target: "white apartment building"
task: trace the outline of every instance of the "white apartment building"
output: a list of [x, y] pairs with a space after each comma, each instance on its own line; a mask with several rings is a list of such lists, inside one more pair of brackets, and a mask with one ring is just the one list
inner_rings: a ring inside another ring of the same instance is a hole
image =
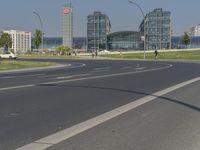
[[31, 50], [31, 32], [22, 31], [14, 30], [6, 30], [2, 32], [7, 33], [10, 35], [11, 35], [12, 39], [12, 49], [16, 52], [20, 52], [18, 51], [24, 52], [30, 50]]
[[197, 26], [191, 28], [190, 30], [191, 36], [200, 36], [200, 23], [199, 25], [195, 25]]

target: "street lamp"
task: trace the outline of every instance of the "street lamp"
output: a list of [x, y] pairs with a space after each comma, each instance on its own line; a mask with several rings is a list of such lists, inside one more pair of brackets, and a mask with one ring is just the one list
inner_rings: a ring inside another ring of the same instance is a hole
[[42, 36], [42, 51], [43, 49], [43, 27], [42, 20], [39, 14], [34, 10], [33, 13], [34, 14], [39, 18], [41, 28]]
[[145, 30], [145, 16], [141, 7], [135, 2], [131, 0], [129, 0], [129, 3], [134, 5], [138, 7], [142, 14], [144, 21], [144, 34], [143, 38], [144, 44], [144, 59], [146, 59], [146, 43]]

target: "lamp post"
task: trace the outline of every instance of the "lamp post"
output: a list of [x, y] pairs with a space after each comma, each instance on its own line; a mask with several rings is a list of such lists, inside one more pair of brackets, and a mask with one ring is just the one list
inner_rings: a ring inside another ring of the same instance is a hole
[[142, 39], [144, 42], [144, 59], [146, 59], [146, 43], [145, 30], [145, 16], [143, 11], [141, 7], [139, 6], [141, 5], [139, 5], [135, 2], [131, 0], [129, 0], [129, 3], [135, 5], [137, 7], [138, 7], [142, 14], [144, 21], [144, 27], [143, 25], [144, 30], [144, 34]]
[[42, 41], [42, 46], [41, 47], [43, 51], [43, 27], [42, 20], [39, 14], [34, 10], [33, 13], [34, 14], [39, 18], [40, 25], [41, 27], [42, 36], [42, 40], [41, 43]]

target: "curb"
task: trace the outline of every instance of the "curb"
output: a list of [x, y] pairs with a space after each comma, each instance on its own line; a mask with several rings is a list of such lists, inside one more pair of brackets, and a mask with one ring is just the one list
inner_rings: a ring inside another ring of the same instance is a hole
[[200, 60], [196, 60], [182, 59], [144, 59], [146, 60], [142, 59], [140, 59], [134, 58], [136, 59], [126, 58], [120, 58], [104, 57], [99, 56], [95, 58], [87, 57], [81, 57], [76, 59], [89, 60], [119, 60], [134, 61], [152, 61], [167, 62], [176, 62], [191, 63], [200, 63]]
[[34, 71], [45, 70], [54, 69], [67, 67], [71, 66], [71, 64], [63, 65], [59, 64], [59, 65], [52, 66], [42, 67], [26, 68], [22, 69], [18, 69], [10, 70], [0, 71], [0, 74], [7, 73], [23, 72]]

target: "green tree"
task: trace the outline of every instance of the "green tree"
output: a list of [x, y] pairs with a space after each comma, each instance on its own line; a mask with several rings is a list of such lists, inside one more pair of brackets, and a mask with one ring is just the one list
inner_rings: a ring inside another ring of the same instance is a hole
[[5, 47], [3, 48], [7, 49], [12, 47], [12, 40], [11, 36], [7, 33], [3, 33], [0, 38], [0, 47]]
[[183, 35], [181, 40], [182, 44], [186, 45], [187, 47], [189, 45], [191, 40], [189, 34], [186, 32], [184, 32], [184, 35]]
[[71, 49], [67, 46], [66, 46], [60, 45], [62, 46], [59, 46], [56, 48], [56, 52], [60, 54], [60, 55], [64, 55], [68, 53], [71, 53]]
[[33, 40], [33, 43], [36, 48], [37, 49], [38, 49], [42, 42], [42, 31], [38, 29], [36, 29], [35, 32]]

